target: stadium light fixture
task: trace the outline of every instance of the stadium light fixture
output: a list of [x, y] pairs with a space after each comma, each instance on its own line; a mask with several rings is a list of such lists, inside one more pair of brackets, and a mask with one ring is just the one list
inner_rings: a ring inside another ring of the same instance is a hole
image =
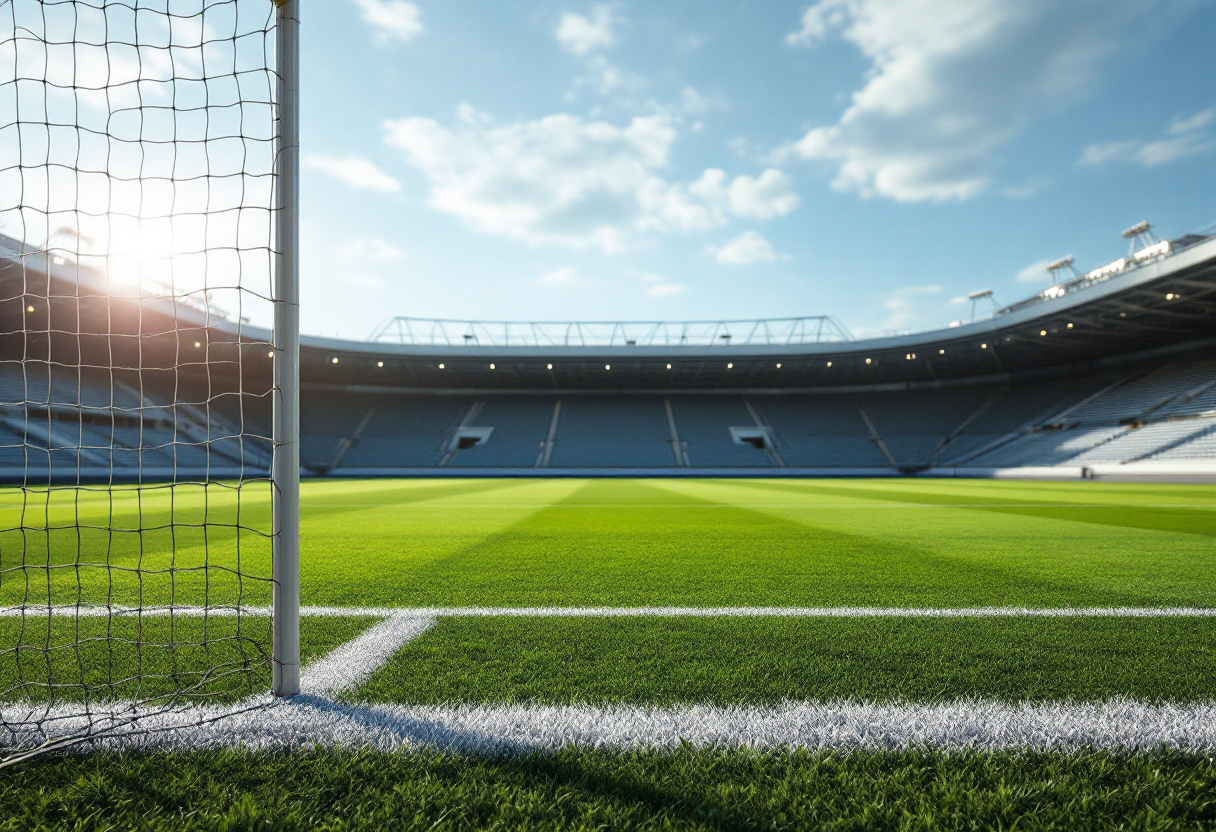
[[981, 345], [981, 349], [987, 349], [988, 345], [986, 343], [982, 343]]
[[946, 351], [943, 349], [939, 349], [939, 355], [944, 355]]
[[733, 369], [733, 363], [728, 363], [727, 365], [727, 369]]
[[489, 367], [492, 371], [493, 370], [496, 368], [494, 363], [490, 363]]
[[439, 365], [438, 363], [438, 368], [442, 370], [445, 369], [445, 365], [444, 363], [440, 363]]
[[1046, 336], [1047, 333], [1046, 330], [1041, 330], [1040, 332], [1040, 336]]
[[271, 351], [268, 352], [268, 357], [272, 358], [274, 357], [274, 353], [272, 349]]
[[1072, 329], [1074, 326], [1075, 325], [1071, 322], [1067, 323], [1067, 329]]
[[610, 365], [606, 364], [605, 366], [605, 370], [609, 370], [611, 369]]
[[782, 365], [781, 363], [777, 363], [776, 366], [777, 369], [779, 369], [783, 366]]
[[1121, 233], [1122, 238], [1131, 238], [1144, 233], [1150, 230], [1152, 226], [1148, 221], [1141, 221]]
[[914, 360], [916, 357], [915, 353], [910, 353], [906, 354], [906, 360]]
[[672, 366], [669, 362], [666, 366], [666, 369], [671, 370], [672, 368]]
[[1166, 299], [1169, 300], [1173, 300], [1175, 299], [1179, 296], [1173, 293], [1167, 293], [1166, 295]]
[[865, 361], [866, 364], [869, 365], [872, 363], [872, 359], [870, 358], [866, 358]]
[[548, 363], [547, 365], [547, 369], [550, 370], [554, 369], [553, 368], [553, 364], [552, 363]]
[[378, 360], [377, 365], [379, 368], [383, 368], [384, 367], [384, 363], [383, 361], [379, 361]]
[[338, 364], [339, 362], [339, 358], [335, 356], [330, 361], [334, 364]]
[[[197, 348], [201, 348], [201, 342], [197, 341], [195, 343], [194, 341], [194, 346], [197, 350]], [[32, 312], [32, 307], [31, 310]]]
[[32, 305], [28, 305], [27, 308], [27, 312], [32, 313], [35, 311], [35, 307]]
[[826, 364], [827, 367], [830, 368], [832, 367], [833, 363], [830, 361], [829, 360]]

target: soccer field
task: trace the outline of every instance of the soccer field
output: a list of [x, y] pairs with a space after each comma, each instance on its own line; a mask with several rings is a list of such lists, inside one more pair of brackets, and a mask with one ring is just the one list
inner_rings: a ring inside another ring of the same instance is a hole
[[[894, 800], [914, 771], [982, 815], [1007, 824], [1060, 794], [1122, 817], [1122, 788], [1147, 789], [1143, 806], [1164, 822], [1212, 821], [1212, 804], [1194, 796], [1216, 783], [1209, 759], [1216, 684], [1216, 490], [1208, 486], [924, 480], [499, 480], [312, 481], [304, 484], [301, 506], [304, 693], [286, 745], [299, 745], [316, 719], [317, 742], [370, 748], [314, 752], [305, 768], [315, 789], [350, 768], [407, 781], [436, 806], [512, 789], [527, 798], [511, 817], [536, 820], [561, 778], [577, 779], [586, 815], [565, 815], [567, 825], [642, 821], [717, 828], [766, 823], [780, 807], [790, 827], [810, 821], [809, 807], [832, 796], [827, 782], [868, 782], [874, 800]], [[4, 527], [24, 526], [24, 568], [14, 568], [15, 532], [6, 532], [0, 597], [0, 669], [6, 679], [65, 681], [82, 672], [100, 686], [119, 669], [147, 661], [143, 693], [205, 669], [217, 656], [192, 646], [191, 604], [240, 603], [250, 610], [240, 639], [220, 640], [239, 662], [267, 645], [267, 550], [268, 496], [263, 488], [240, 499], [240, 545], [233, 494], [192, 492], [107, 496], [34, 508], [15, 491], [3, 495]], [[132, 604], [179, 604], [173, 648], [151, 658], [109, 649], [54, 651], [40, 664], [13, 648], [67, 645], [108, 619], [46, 616], [44, 603]], [[128, 781], [167, 752], [180, 770], [212, 770], [218, 778], [273, 776], [281, 756], [224, 750], [212, 735], [195, 751], [150, 749], [36, 761], [23, 770], [45, 771], [70, 803], [71, 779], [87, 769]], [[67, 521], [75, 517], [107, 540], [110, 566], [143, 566], [139, 582], [99, 567], [59, 569], [77, 556]], [[818, 772], [798, 787], [758, 786], [751, 809], [715, 824], [712, 799], [687, 795], [742, 789], [748, 778], [794, 778]], [[180, 537], [173, 562], [149, 544], [170, 519], [198, 521], [197, 538]], [[249, 678], [238, 675], [199, 688], [212, 704], [250, 696]], [[643, 797], [641, 783], [658, 771], [686, 798]], [[0, 799], [27, 820], [40, 815], [24, 792], [0, 786]], [[244, 585], [216, 578], [241, 557]], [[988, 788], [1022, 787], [1021, 799], [997, 800]], [[272, 748], [284, 731], [274, 724], [263, 732]], [[1081, 818], [1060, 803], [1058, 822]], [[681, 815], [681, 798], [702, 808]], [[225, 618], [205, 622], [223, 635]]]

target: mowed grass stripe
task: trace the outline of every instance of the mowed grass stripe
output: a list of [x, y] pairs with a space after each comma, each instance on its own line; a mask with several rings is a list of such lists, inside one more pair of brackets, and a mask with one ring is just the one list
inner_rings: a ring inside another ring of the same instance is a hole
[[1216, 699], [1216, 621], [1209, 619], [987, 619], [464, 618], [439, 620], [430, 631], [408, 644], [349, 698], [409, 704], [494, 703], [675, 705], [697, 703], [728, 705], [837, 700], [947, 702], [970, 698], [1006, 701], [1104, 700], [1122, 696], [1150, 702], [1198, 702]]
[[[863, 488], [819, 482], [791, 486], [782, 482], [764, 482], [752, 480], [741, 483], [744, 487], [761, 490], [792, 491], [804, 496], [853, 497], [869, 500], [957, 508], [968, 508], [1047, 520], [1117, 526], [1150, 531], [1192, 534], [1216, 537], [1216, 513], [1209, 507], [1201, 506], [1184, 508], [1147, 504], [1138, 506], [1122, 502], [1054, 505], [1055, 500], [1038, 500], [1028, 493], [1026, 499], [1016, 500], [1008, 492], [996, 506], [985, 493], [972, 495], [915, 488], [881, 482], [869, 483]], [[1024, 484], [1019, 490], [1029, 491]]]
[[[834, 602], [862, 605], [972, 606], [977, 605], [1050, 606], [1062, 605], [1211, 606], [1216, 600], [1216, 549], [1207, 535], [1086, 523], [953, 506], [917, 503], [915, 513], [884, 510], [892, 503], [868, 501], [885, 509], [866, 512], [868, 488], [855, 488], [858, 509], [829, 512], [815, 510], [821, 500], [809, 485], [787, 489], [756, 488], [756, 482], [704, 481], [656, 482], [656, 487], [734, 507], [758, 492], [785, 497], [784, 507], [753, 509], [831, 535], [874, 541], [878, 558], [884, 547], [920, 554], [904, 559], [883, 558], [892, 572], [874, 582], [875, 599]], [[1025, 484], [997, 483], [1018, 492]], [[1156, 485], [1139, 485], [1150, 496]], [[1203, 512], [1216, 524], [1216, 512]], [[1108, 484], [1090, 483], [1098, 491]]]

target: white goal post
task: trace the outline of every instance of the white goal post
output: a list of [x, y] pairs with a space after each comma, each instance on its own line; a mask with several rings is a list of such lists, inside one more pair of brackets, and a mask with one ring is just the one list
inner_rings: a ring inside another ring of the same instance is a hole
[[299, 0], [0, 0], [0, 768], [49, 750], [134, 731], [263, 707], [300, 692], [299, 549]]
[[299, 229], [299, 0], [276, 0], [279, 149], [277, 158], [276, 229], [277, 252], [275, 271], [274, 362], [273, 467], [273, 520], [275, 532], [273, 543], [273, 611], [272, 690], [276, 696], [292, 696], [300, 692], [299, 603]]

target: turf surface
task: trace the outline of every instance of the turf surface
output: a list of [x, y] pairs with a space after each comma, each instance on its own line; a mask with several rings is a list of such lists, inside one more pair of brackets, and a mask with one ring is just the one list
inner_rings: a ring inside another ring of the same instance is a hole
[[[357, 606], [552, 605], [847, 605], [956, 606], [1177, 605], [1216, 606], [1216, 488], [1195, 486], [979, 481], [468, 480], [457, 481], [306, 481], [302, 497], [302, 603]], [[145, 495], [57, 494], [50, 507], [10, 489], [0, 499], [0, 527], [23, 530], [0, 533], [0, 603], [97, 601], [164, 603], [232, 602], [267, 603], [269, 589], [268, 492], [254, 487], [238, 501], [232, 489], [186, 487]], [[243, 583], [235, 578], [238, 552]]]
[[965, 697], [1011, 701], [1072, 699], [1098, 701], [1121, 695], [1146, 701], [1192, 701], [1216, 699], [1216, 619], [1007, 619], [507, 618], [445, 619], [403, 649], [349, 698], [412, 703], [493, 702], [674, 704], [678, 703], [769, 704], [787, 700], [893, 700], [945, 702]]
[[235, 752], [45, 757], [0, 776], [0, 830], [58, 829], [93, 830], [372, 830], [525, 829], [548, 830], [653, 829], [728, 830], [793, 829], [1009, 830], [1086, 829], [1191, 830], [1216, 826], [1216, 767], [1206, 756], [1174, 754], [927, 753], [795, 753], [703, 752], [686, 750], [613, 754], [567, 750], [551, 756], [474, 759], [428, 753], [398, 754], [323, 752], [263, 755]]

